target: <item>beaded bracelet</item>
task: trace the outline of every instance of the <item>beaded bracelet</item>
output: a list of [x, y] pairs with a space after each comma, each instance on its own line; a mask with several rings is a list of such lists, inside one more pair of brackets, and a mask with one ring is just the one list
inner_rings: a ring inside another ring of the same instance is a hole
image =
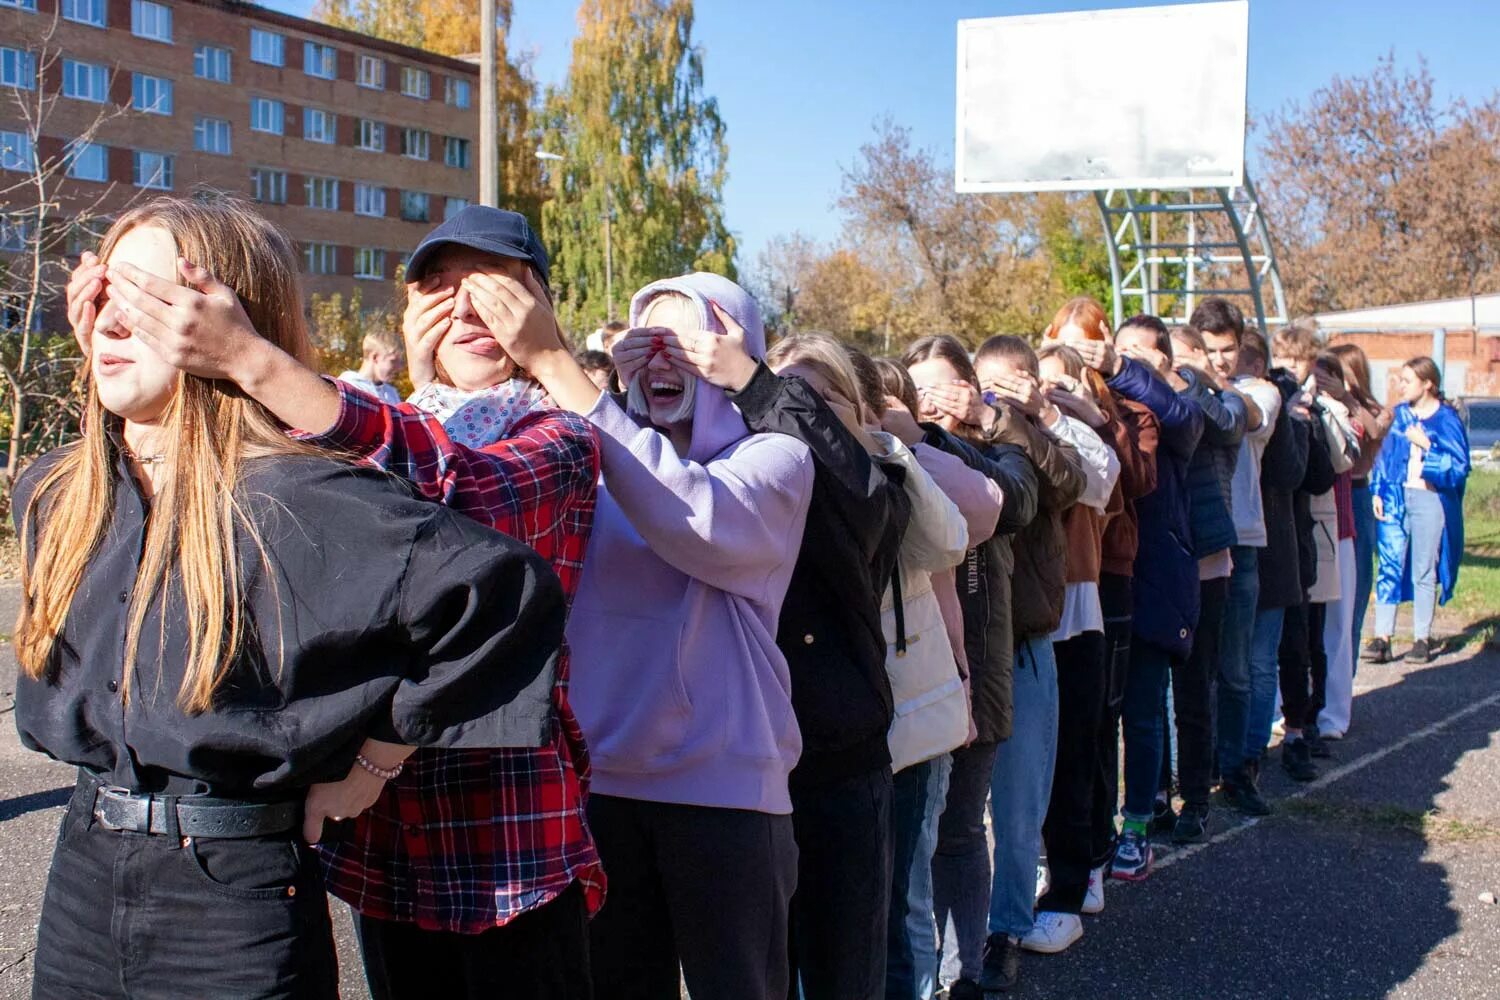
[[384, 768], [377, 765], [372, 762], [362, 754], [356, 754], [356, 763], [362, 768], [373, 775], [387, 781], [395, 780], [402, 772], [404, 767], [404, 762], [397, 763], [391, 768]]

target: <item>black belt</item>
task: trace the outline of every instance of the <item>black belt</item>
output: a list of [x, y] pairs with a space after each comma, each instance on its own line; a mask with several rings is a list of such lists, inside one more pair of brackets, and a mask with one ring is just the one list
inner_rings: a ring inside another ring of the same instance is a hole
[[104, 827], [112, 831], [167, 835], [174, 837], [243, 838], [280, 834], [294, 829], [301, 823], [302, 801], [254, 803], [203, 796], [179, 796], [136, 792], [107, 785], [90, 772], [80, 772], [79, 783], [87, 795], [92, 788], [92, 815]]

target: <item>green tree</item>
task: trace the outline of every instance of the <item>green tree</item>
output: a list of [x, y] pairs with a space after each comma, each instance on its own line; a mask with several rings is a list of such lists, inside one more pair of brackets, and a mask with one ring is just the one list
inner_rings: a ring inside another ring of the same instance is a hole
[[[697, 268], [735, 277], [735, 244], [724, 223], [722, 201], [727, 155], [725, 132], [716, 101], [703, 93], [703, 53], [692, 40], [693, 8], [691, 0], [583, 0], [567, 81], [547, 94], [543, 130], [545, 150], [562, 158], [550, 169], [552, 198], [542, 208], [542, 230], [553, 259], [552, 278], [563, 323], [577, 329], [620, 315], [632, 291], [651, 280]], [[609, 255], [605, 246], [606, 216], [609, 228]], [[612, 291], [605, 291], [612, 271]]]
[[[512, 21], [513, 0], [497, 0], [497, 64], [496, 103], [501, 205], [523, 213], [537, 226], [545, 194], [540, 169], [534, 153], [540, 133], [532, 109], [538, 93], [527, 57], [511, 57], [507, 43]], [[478, 53], [482, 47], [479, 0], [317, 0], [312, 15], [325, 23], [444, 55], [459, 56]]]

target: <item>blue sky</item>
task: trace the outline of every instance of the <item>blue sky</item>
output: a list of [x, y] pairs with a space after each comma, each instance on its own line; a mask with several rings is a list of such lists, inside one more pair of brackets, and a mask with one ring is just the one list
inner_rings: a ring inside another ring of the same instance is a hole
[[[833, 203], [840, 188], [841, 168], [850, 164], [878, 118], [886, 114], [912, 129], [917, 141], [951, 159], [954, 128], [956, 21], [961, 18], [1133, 6], [1145, 0], [698, 0], [695, 37], [704, 50], [706, 91], [717, 98], [728, 130], [729, 174], [725, 195], [727, 222], [740, 241], [740, 266], [749, 268], [768, 237], [797, 230], [824, 241], [838, 236], [839, 222]], [[1440, 94], [1482, 99], [1500, 86], [1495, 40], [1500, 37], [1500, 2], [1479, 0], [1251, 0], [1249, 103], [1252, 116], [1304, 97], [1336, 75], [1365, 73], [1389, 50], [1403, 66], [1426, 57]], [[536, 74], [543, 83], [559, 83], [565, 78], [576, 24], [573, 0], [515, 0], [512, 48], [532, 52]], [[312, 0], [261, 0], [270, 6], [305, 16]], [[1154, 57], [1165, 80], [1170, 78], [1172, 53]]]

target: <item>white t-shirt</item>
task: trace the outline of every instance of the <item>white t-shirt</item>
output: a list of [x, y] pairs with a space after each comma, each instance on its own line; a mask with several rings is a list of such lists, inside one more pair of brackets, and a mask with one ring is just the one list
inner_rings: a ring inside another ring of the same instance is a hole
[[1267, 542], [1260, 482], [1262, 454], [1272, 433], [1282, 402], [1279, 390], [1268, 382], [1241, 377], [1235, 380], [1235, 388], [1255, 402], [1262, 414], [1262, 422], [1256, 430], [1247, 432], [1242, 440], [1232, 482], [1231, 510], [1238, 545], [1264, 548]]
[[388, 383], [377, 383], [360, 375], [357, 371], [349, 370], [344, 372], [337, 376], [340, 381], [346, 382], [386, 403], [398, 405], [401, 401], [398, 390]]

